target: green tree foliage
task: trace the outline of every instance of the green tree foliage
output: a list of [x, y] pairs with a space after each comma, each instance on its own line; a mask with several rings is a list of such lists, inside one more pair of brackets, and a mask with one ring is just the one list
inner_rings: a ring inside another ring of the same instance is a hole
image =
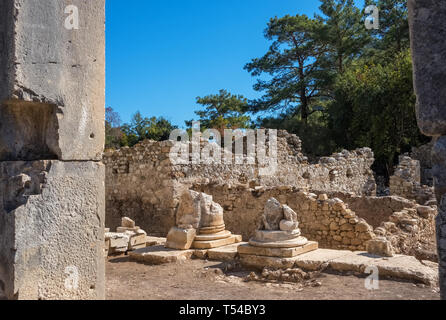
[[372, 32], [375, 38], [375, 47], [381, 51], [390, 55], [404, 51], [410, 47], [410, 40], [408, 20], [407, 0], [367, 0], [366, 3], [368, 5], [372, 4], [377, 6], [379, 10], [380, 22], [380, 26], [378, 30]]
[[321, 22], [321, 39], [327, 49], [327, 54], [322, 56], [325, 76], [332, 80], [336, 74], [344, 72], [345, 66], [358, 57], [365, 47], [370, 43], [371, 39], [370, 34], [364, 25], [363, 13], [355, 6], [353, 0], [321, 0], [320, 11], [323, 13], [314, 17]]
[[126, 145], [132, 146], [143, 140], [148, 139], [158, 141], [166, 140], [169, 138], [171, 131], [177, 128], [177, 127], [173, 125], [167, 120], [161, 117], [150, 117], [152, 118], [144, 117], [138, 110], [132, 117], [131, 122], [122, 126], [122, 130], [126, 137]]
[[418, 128], [415, 113], [415, 103], [416, 99], [412, 84], [412, 62], [409, 49], [396, 55], [393, 61], [380, 63], [370, 62], [366, 59], [361, 59], [352, 64], [337, 80], [335, 87], [335, 99], [329, 108], [329, 121], [336, 144], [350, 149], [362, 146], [370, 146], [373, 150], [378, 164], [388, 173], [398, 155], [410, 151], [411, 146], [418, 145], [425, 141]]
[[354, 5], [354, 0], [320, 0], [320, 14], [312, 19], [302, 15], [271, 19], [265, 32], [266, 39], [274, 41], [263, 58], [253, 60], [244, 67], [254, 76], [261, 77], [253, 88], [264, 93], [262, 99], [250, 102], [249, 111], [255, 113], [263, 111], [267, 117], [257, 119], [256, 125], [286, 129], [302, 137], [304, 150], [312, 155], [325, 155], [344, 148], [352, 149], [365, 146], [373, 147], [376, 157], [375, 168], [387, 173], [400, 153], [409, 151], [411, 146], [416, 146], [426, 141], [419, 131], [415, 119], [415, 99], [412, 80], [412, 65], [408, 48], [410, 47], [406, 0], [367, 0], [366, 5], [374, 4], [380, 9], [380, 30], [367, 30], [364, 24], [365, 13]]
[[107, 107], [105, 114], [105, 149], [115, 149], [121, 147], [125, 142], [125, 135], [121, 129], [121, 120], [119, 114], [112, 109], [111, 107]]
[[[195, 113], [199, 118], [201, 129], [216, 129], [221, 131], [221, 134], [224, 129], [228, 129], [249, 128], [250, 124], [250, 117], [244, 114], [248, 104], [247, 99], [240, 95], [234, 95], [227, 91], [222, 89], [218, 94], [209, 95], [204, 97], [197, 97], [196, 102], [203, 107], [203, 110], [197, 111]], [[191, 127], [193, 120], [185, 122], [187, 126]]]
[[250, 111], [254, 113], [264, 111], [268, 112], [281, 111], [293, 115], [299, 114], [305, 124], [312, 111], [311, 108], [315, 101], [323, 96], [321, 80], [321, 69], [319, 60], [326, 52], [327, 48], [321, 42], [321, 23], [304, 15], [288, 16], [281, 18], [271, 18], [264, 35], [268, 40], [273, 41], [268, 51], [263, 57], [254, 59], [244, 67], [255, 77], [266, 75], [269, 79], [260, 78], [254, 86], [255, 91], [265, 92], [261, 99], [251, 102]]

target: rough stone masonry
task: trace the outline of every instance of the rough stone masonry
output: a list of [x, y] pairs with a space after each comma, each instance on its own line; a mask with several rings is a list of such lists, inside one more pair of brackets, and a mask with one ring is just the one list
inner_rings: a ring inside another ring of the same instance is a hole
[[[104, 233], [104, 168], [101, 162], [104, 140], [105, 62], [105, 0], [86, 1], [82, 0], [61, 1], [57, 0], [0, 0], [0, 291], [10, 299], [104, 299], [104, 262], [103, 255]], [[72, 19], [78, 19], [78, 28], [67, 28], [66, 20], [72, 14]]]
[[446, 76], [446, 44], [444, 40], [446, 36], [446, 2], [430, 0], [408, 0], [409, 12], [409, 22], [411, 34], [411, 43], [414, 66], [414, 83], [417, 96], [417, 115], [419, 127], [424, 134], [437, 138], [432, 157], [433, 173], [435, 191], [439, 207], [439, 212], [437, 218], [437, 240], [440, 270], [440, 286], [442, 299], [446, 299], [446, 84], [445, 80]]

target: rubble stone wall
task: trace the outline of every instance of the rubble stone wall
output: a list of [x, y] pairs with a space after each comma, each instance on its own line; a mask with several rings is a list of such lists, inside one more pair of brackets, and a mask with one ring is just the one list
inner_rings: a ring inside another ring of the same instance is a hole
[[300, 191], [296, 188], [290, 187], [278, 187], [266, 188], [262, 187], [251, 189], [241, 186], [231, 187], [227, 185], [213, 186], [195, 186], [194, 189], [212, 195], [215, 201], [223, 206], [225, 214], [225, 223], [228, 230], [242, 235], [244, 240], [248, 240], [257, 229], [267, 201], [272, 197], [276, 199], [282, 204], [286, 204], [297, 213], [299, 224], [302, 234], [310, 240], [319, 242], [320, 247], [336, 249], [357, 250], [365, 250], [365, 243], [374, 237], [373, 228], [364, 220], [360, 218], [344, 204], [342, 200], [336, 198], [320, 200], [316, 194]]
[[[127, 216], [135, 220], [143, 229], [152, 234], [165, 235], [174, 224], [175, 218], [175, 210], [178, 204], [178, 200], [183, 191], [189, 189], [194, 185], [217, 185], [222, 184], [251, 186], [290, 186], [306, 190], [333, 190], [341, 192], [350, 192], [360, 195], [373, 195], [375, 191], [374, 177], [370, 167], [374, 161], [372, 151], [367, 148], [335, 154], [331, 157], [321, 158], [318, 163], [310, 164], [301, 152], [299, 137], [280, 131], [278, 137], [277, 157], [278, 161], [277, 171], [268, 176], [260, 176], [258, 165], [246, 164], [226, 164], [222, 163], [202, 164], [173, 164], [169, 156], [173, 146], [173, 141], [155, 142], [146, 140], [131, 148], [125, 148], [104, 153], [103, 161], [106, 166], [106, 226], [112, 228], [119, 226], [122, 217]], [[200, 150], [209, 145], [201, 142]], [[188, 143], [188, 148], [192, 151], [192, 143]]]
[[343, 193], [332, 193], [327, 200], [319, 200], [319, 196], [325, 193], [308, 193], [292, 187], [274, 187], [270, 188], [258, 187], [254, 189], [247, 188], [242, 185], [231, 187], [227, 185], [212, 186], [208, 185], [196, 185], [192, 189], [212, 195], [215, 201], [223, 206], [225, 213], [225, 221], [227, 229], [243, 235], [244, 240], [248, 240], [256, 230], [266, 202], [269, 198], [274, 197], [281, 203], [286, 204], [296, 211], [303, 235], [314, 241], [318, 241], [322, 248], [354, 250], [365, 250], [367, 241], [378, 235], [387, 237], [394, 247], [395, 253], [400, 253], [414, 255], [417, 249], [434, 251], [435, 245], [435, 223], [436, 207], [425, 207], [399, 197], [359, 197]]
[[395, 195], [414, 200], [421, 204], [424, 204], [434, 198], [433, 188], [426, 185], [421, 185], [421, 178], [420, 163], [418, 160], [414, 160], [410, 157], [406, 156], [400, 156], [398, 165], [393, 176], [391, 176], [389, 182], [391, 195]]

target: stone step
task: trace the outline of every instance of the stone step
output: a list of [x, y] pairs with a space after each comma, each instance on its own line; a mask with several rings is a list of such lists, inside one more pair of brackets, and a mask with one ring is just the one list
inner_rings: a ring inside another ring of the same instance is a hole
[[238, 247], [242, 245], [247, 245], [247, 243], [245, 242], [239, 242], [241, 243], [237, 243], [213, 249], [211, 249], [207, 250], [207, 253], [208, 259], [212, 260], [221, 261], [231, 261], [235, 260], [238, 256]]
[[166, 248], [162, 245], [158, 245], [156, 246], [152, 246], [130, 252], [129, 253], [129, 257], [131, 261], [139, 262], [149, 264], [156, 264], [154, 265], [169, 263], [175, 263], [181, 261], [187, 260], [191, 258], [194, 250], [175, 250]]
[[286, 248], [275, 248], [259, 247], [248, 244], [238, 247], [238, 252], [240, 255], [244, 254], [253, 255], [274, 257], [289, 258], [309, 252], [318, 249], [318, 243], [313, 241], [309, 241], [304, 245], [296, 247]]
[[393, 257], [381, 257], [363, 252], [355, 252], [339, 250], [319, 249], [291, 258], [286, 258], [272, 257], [242, 254], [239, 256], [242, 264], [246, 267], [258, 269], [262, 269], [266, 267], [283, 269], [296, 267], [311, 271], [318, 270], [325, 264], [331, 270], [342, 272], [352, 272], [363, 273], [368, 275], [371, 273], [365, 273], [367, 267], [376, 267], [380, 276], [390, 277], [395, 279], [415, 281], [433, 286], [438, 283], [438, 264], [430, 262], [422, 262], [411, 256], [397, 255]]
[[241, 242], [242, 238], [240, 235], [231, 235], [230, 237], [223, 239], [207, 241], [194, 241], [192, 245], [193, 250], [194, 249], [211, 249], [220, 247], [236, 243]]

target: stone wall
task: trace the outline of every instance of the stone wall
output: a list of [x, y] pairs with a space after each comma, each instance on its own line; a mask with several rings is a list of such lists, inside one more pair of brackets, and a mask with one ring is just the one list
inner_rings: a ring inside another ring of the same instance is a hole
[[248, 240], [258, 228], [265, 204], [272, 197], [276, 199], [282, 204], [286, 204], [297, 213], [299, 224], [302, 234], [310, 240], [319, 242], [320, 247], [325, 248], [356, 250], [365, 250], [365, 243], [374, 237], [373, 228], [362, 219], [358, 218], [356, 214], [352, 211], [338, 198], [329, 199], [327, 195], [321, 194], [319, 197], [315, 194], [301, 191], [293, 187], [273, 187], [269, 188], [261, 187], [250, 189], [243, 186], [236, 186], [232, 187], [227, 185], [213, 186], [197, 186], [192, 189], [213, 195], [214, 201], [223, 206], [225, 214], [225, 222], [227, 229], [237, 234], [242, 234], [244, 241]]
[[[260, 176], [258, 164], [226, 164], [222, 163], [202, 164], [173, 164], [169, 157], [173, 145], [172, 141], [157, 142], [145, 140], [132, 148], [125, 148], [105, 153], [103, 161], [106, 166], [106, 226], [112, 228], [119, 226], [122, 217], [127, 216], [138, 222], [143, 229], [152, 234], [165, 235], [175, 222], [175, 210], [178, 204], [178, 200], [183, 191], [189, 189], [194, 185], [216, 185], [225, 183], [233, 186], [242, 185], [246, 187], [265, 186], [290, 186], [307, 190], [333, 190], [341, 192], [351, 192], [362, 195], [372, 195], [375, 191], [374, 177], [370, 167], [374, 160], [372, 151], [367, 148], [335, 154], [331, 157], [321, 158], [316, 164], [309, 163], [301, 151], [299, 138], [280, 130], [278, 137], [278, 170], [270, 175]], [[210, 144], [202, 142], [200, 146], [201, 150]], [[189, 142], [187, 148], [192, 150], [193, 144]]]
[[192, 189], [212, 195], [215, 201], [223, 206], [225, 213], [225, 221], [227, 229], [242, 235], [244, 240], [248, 240], [256, 230], [266, 201], [272, 197], [276, 198], [280, 203], [288, 205], [297, 213], [303, 235], [314, 241], [318, 241], [322, 248], [354, 250], [365, 250], [367, 241], [375, 237], [375, 235], [386, 236], [393, 245], [396, 253], [413, 254], [418, 249], [433, 251], [435, 246], [435, 228], [434, 219], [436, 212], [436, 207], [422, 207], [413, 202], [406, 199], [395, 197], [361, 197], [339, 192], [326, 197], [324, 193], [309, 193], [290, 186], [286, 187], [259, 187], [252, 189], [241, 185], [237, 186], [221, 185], [214, 186], [206, 185], [195, 185]]
[[421, 183], [420, 162], [404, 155], [399, 157], [399, 164], [396, 168], [393, 176], [390, 177], [389, 185], [391, 195], [395, 195], [414, 200], [421, 204], [424, 204], [429, 201], [434, 199], [434, 195], [433, 188], [426, 185], [422, 185]]
[[[104, 189], [105, 169], [101, 162], [104, 144], [105, 70], [105, 0], [86, 1], [82, 0], [61, 1], [57, 0], [0, 0], [0, 296], [5, 295], [7, 299], [41, 300], [46, 299], [105, 299], [104, 225], [105, 197]], [[69, 4], [77, 8], [79, 16], [79, 29], [67, 28], [64, 22], [70, 16], [64, 11]]]
[[120, 226], [122, 217], [129, 217], [138, 223], [140, 227], [152, 235], [165, 236], [170, 228], [175, 224], [175, 210], [178, 205], [178, 199], [181, 194], [182, 186], [173, 175], [172, 165], [169, 159], [169, 153], [172, 145], [171, 141], [157, 142], [146, 140], [132, 148], [125, 147], [119, 150], [106, 153], [103, 161], [106, 167], [106, 226], [113, 230]]

